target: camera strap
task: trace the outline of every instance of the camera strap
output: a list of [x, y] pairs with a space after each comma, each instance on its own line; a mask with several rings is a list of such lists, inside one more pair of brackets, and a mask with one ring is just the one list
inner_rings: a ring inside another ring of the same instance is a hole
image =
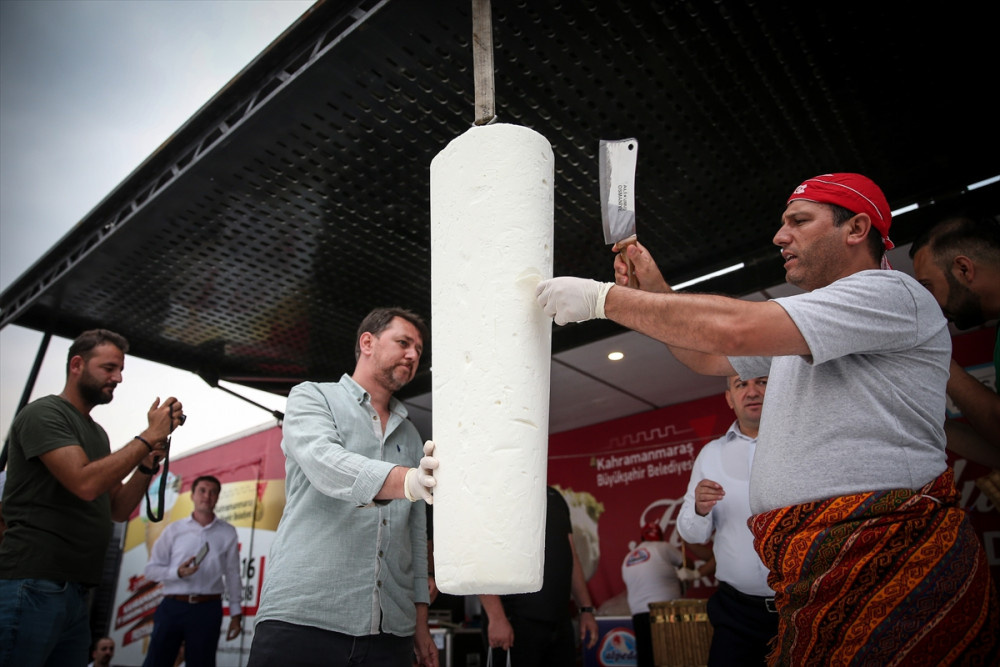
[[160, 522], [163, 518], [164, 514], [165, 496], [169, 466], [169, 458], [170, 438], [168, 435], [164, 458], [160, 461], [161, 470], [159, 480], [158, 503], [158, 508], [157, 513], [154, 513], [151, 507], [149, 488], [152, 484], [152, 480], [150, 480], [145, 493], [147, 518], [153, 522]]

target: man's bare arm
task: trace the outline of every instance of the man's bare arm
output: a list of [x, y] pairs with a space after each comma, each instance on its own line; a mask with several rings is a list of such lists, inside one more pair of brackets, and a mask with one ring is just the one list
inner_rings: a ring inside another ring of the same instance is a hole
[[992, 391], [967, 372], [953, 359], [950, 366], [950, 375], [946, 391], [974, 430], [986, 441], [995, 447], [1000, 448], [1000, 396]]
[[[672, 287], [667, 282], [647, 249], [638, 242], [627, 247], [629, 258], [633, 264], [640, 291], [658, 294], [674, 294]], [[672, 354], [687, 367], [702, 374], [727, 376], [735, 373], [725, 354], [718, 354], [702, 351], [697, 348], [690, 348], [664, 341]], [[620, 286], [626, 286], [628, 280], [625, 262], [616, 253], [614, 261], [615, 283]], [[795, 333], [799, 334], [796, 327]], [[613, 250], [617, 251], [617, 245]], [[607, 303], [605, 309], [607, 314]]]
[[[764, 356], [809, 355], [809, 347], [787, 312], [775, 302], [752, 302], [713, 295], [668, 293], [655, 294], [613, 285], [608, 293], [604, 305], [604, 313], [609, 319], [674, 347], [715, 356]], [[721, 363], [715, 362], [718, 374], [731, 374], [722, 371]]]
[[117, 493], [116, 487], [121, 487], [121, 481], [150, 453], [145, 445], [137, 440], [133, 440], [121, 449], [95, 461], [90, 460], [82, 447], [78, 445], [65, 446], [42, 454], [39, 458], [55, 478], [69, 491], [83, 500], [92, 501], [105, 493]]
[[[89, 502], [107, 492], [111, 497], [112, 513], [116, 520], [126, 519], [138, 502], [148, 478], [135, 476], [124, 486], [121, 481], [141, 462], [145, 460], [147, 466], [151, 466], [164, 456], [168, 435], [179, 423], [182, 412], [179, 402], [172, 398], [168, 399], [161, 404], [158, 397], [147, 412], [148, 427], [123, 447], [105, 457], [91, 461], [81, 445], [71, 445], [52, 450], [38, 457], [53, 476], [69, 491], [78, 497]], [[130, 502], [128, 509], [123, 507]]]

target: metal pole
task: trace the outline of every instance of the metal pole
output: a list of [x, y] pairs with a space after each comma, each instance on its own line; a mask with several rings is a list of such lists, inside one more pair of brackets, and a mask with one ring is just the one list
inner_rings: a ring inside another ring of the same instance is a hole
[[285, 414], [278, 410], [272, 410], [266, 406], [265, 406], [222, 386], [217, 383], [214, 387], [232, 395], [253, 405], [269, 412], [274, 416], [277, 421], [282, 422]]
[[[51, 332], [46, 331], [43, 336], [39, 349], [36, 356], [19, 403], [14, 413], [15, 417], [28, 403], [35, 384], [51, 338]], [[0, 455], [0, 470], [5, 469], [8, 457], [9, 429]]]
[[473, 36], [473, 57], [475, 96], [475, 125], [487, 125], [495, 119], [495, 98], [493, 48], [491, 14], [491, 0], [472, 0]]

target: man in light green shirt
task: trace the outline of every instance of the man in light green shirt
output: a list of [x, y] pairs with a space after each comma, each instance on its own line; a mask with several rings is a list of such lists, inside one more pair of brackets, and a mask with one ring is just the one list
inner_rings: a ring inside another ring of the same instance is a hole
[[422, 447], [420, 435], [393, 394], [414, 378], [428, 333], [421, 317], [403, 309], [375, 309], [359, 326], [355, 372], [331, 383], [302, 383], [291, 390], [286, 406], [282, 446], [286, 456], [286, 505], [266, 567], [248, 667], [267, 665], [411, 665], [437, 665], [437, 652], [427, 624], [428, 584], [425, 506], [414, 501], [432, 502], [433, 470], [437, 465], [431, 441]]

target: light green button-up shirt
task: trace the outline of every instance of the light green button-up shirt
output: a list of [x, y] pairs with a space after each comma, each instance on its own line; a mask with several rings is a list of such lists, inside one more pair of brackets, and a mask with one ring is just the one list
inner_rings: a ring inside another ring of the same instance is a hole
[[428, 602], [425, 502], [373, 501], [393, 466], [417, 467], [422, 453], [422, 442], [415, 426], [406, 419], [407, 411], [396, 399], [390, 399], [390, 417], [385, 431], [366, 391], [346, 374], [337, 383], [299, 383], [288, 395], [281, 445], [286, 457], [286, 505], [265, 567], [260, 607], [255, 620], [275, 620], [360, 636], [382, 631], [399, 636], [413, 636], [416, 622], [415, 602]]

